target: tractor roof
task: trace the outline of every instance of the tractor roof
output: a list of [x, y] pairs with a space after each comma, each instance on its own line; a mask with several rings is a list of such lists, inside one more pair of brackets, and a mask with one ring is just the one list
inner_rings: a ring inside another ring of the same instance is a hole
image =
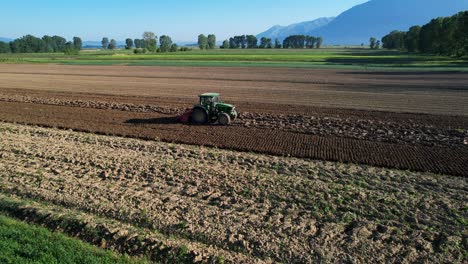
[[221, 95], [218, 93], [203, 93], [205, 94], [201, 94], [200, 97], [218, 97]]

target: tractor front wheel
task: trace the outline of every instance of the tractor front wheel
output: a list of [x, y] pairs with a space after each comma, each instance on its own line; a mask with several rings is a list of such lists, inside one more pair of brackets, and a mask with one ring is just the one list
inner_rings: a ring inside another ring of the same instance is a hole
[[195, 108], [192, 113], [191, 119], [194, 124], [206, 124], [208, 121], [208, 116], [205, 110], [204, 110], [200, 108]]
[[231, 122], [230, 116], [229, 115], [225, 113], [222, 113], [218, 115], [218, 123], [221, 125], [226, 126], [230, 124]]

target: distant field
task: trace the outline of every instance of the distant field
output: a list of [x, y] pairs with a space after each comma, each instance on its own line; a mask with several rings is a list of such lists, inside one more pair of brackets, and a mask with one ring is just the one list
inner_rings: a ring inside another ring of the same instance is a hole
[[134, 55], [132, 51], [122, 50], [111, 51], [91, 50], [85, 50], [75, 56], [70, 56], [59, 53], [19, 54], [0, 54], [0, 63], [48, 63], [94, 65], [109, 65], [122, 64], [136, 66], [228, 66], [277, 67], [321, 68], [382, 69], [435, 70], [468, 71], [468, 58], [460, 59], [447, 57], [409, 54], [397, 51], [388, 51], [384, 50], [374, 51], [363, 48], [324, 48], [311, 50], [305, 49], [297, 50], [293, 49], [251, 50], [222, 50], [202, 51], [197, 49], [187, 52], [148, 54]]

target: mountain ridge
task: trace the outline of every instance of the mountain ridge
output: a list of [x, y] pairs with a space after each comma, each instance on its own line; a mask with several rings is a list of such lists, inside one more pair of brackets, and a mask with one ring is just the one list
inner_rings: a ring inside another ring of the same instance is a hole
[[322, 17], [314, 20], [297, 23], [285, 26], [276, 25], [265, 31], [257, 35], [257, 38], [267, 37], [273, 39], [273, 40], [277, 38], [281, 41], [287, 37], [291, 35], [303, 34], [303, 32], [310, 31], [317, 29], [324, 26], [333, 21], [334, 17]]
[[358, 45], [362, 43], [368, 44], [370, 36], [379, 39], [394, 30], [407, 31], [410, 26], [427, 24], [433, 18], [451, 16], [461, 11], [468, 10], [468, 1], [427, 0], [371, 0], [365, 3], [357, 5], [343, 12], [327, 24], [312, 30], [305, 30], [297, 33], [303, 35], [322, 36], [326, 45]]

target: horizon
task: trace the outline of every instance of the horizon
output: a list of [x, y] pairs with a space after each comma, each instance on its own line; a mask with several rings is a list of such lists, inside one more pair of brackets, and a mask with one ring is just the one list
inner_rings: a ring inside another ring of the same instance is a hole
[[[191, 1], [179, 1], [175, 3], [156, 3], [152, 1], [144, 0], [137, 4], [121, 1], [114, 1], [112, 6], [102, 2], [95, 3], [89, 0], [85, 0], [78, 3], [55, 1], [40, 2], [32, 1], [3, 3], [4, 14], [2, 18], [3, 29], [0, 33], [0, 37], [14, 39], [30, 34], [39, 37], [46, 35], [61, 35], [69, 40], [76, 36], [80, 37], [83, 41], [100, 41], [104, 36], [121, 42], [128, 38], [140, 38], [144, 31], [153, 31], [157, 36], [168, 35], [176, 42], [196, 42], [198, 34], [213, 34], [217, 35], [217, 41], [221, 41], [235, 35], [246, 34], [256, 35], [276, 25], [285, 26], [324, 17], [335, 17], [354, 6], [367, 2], [369, 0], [342, 0], [320, 1], [294, 0], [286, 2], [272, 2], [265, 0], [250, 1], [240, 0], [233, 3], [208, 0], [200, 3]], [[236, 19], [242, 11], [242, 20]], [[222, 10], [229, 10], [228, 15]], [[160, 24], [167, 21], [164, 25]]]

